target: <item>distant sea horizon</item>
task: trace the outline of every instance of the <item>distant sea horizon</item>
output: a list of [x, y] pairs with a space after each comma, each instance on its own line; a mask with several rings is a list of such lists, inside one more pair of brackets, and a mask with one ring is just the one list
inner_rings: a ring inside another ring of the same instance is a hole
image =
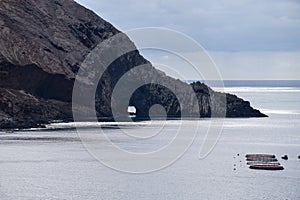
[[300, 80], [222, 80], [224, 81], [216, 80], [188, 80], [185, 82], [190, 83], [198, 81], [199, 81], [206, 84], [211, 87], [221, 87], [223, 84], [224, 86], [225, 87], [300, 87]]

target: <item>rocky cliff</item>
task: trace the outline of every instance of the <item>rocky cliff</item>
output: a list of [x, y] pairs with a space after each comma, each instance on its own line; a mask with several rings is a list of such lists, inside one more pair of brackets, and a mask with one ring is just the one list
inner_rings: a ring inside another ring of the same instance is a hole
[[[72, 92], [75, 78], [81, 64], [87, 55], [101, 42], [121, 32], [91, 11], [83, 7], [72, 0], [0, 0], [0, 128], [25, 127], [36, 127], [54, 120], [72, 121]], [[99, 83], [96, 95], [96, 103], [97, 117], [112, 119], [111, 104], [111, 94], [116, 83], [123, 74], [138, 65], [146, 64], [157, 77], [177, 86], [177, 90], [185, 96], [186, 83], [168, 77], [163, 73], [153, 68], [150, 62], [144, 59], [136, 49], [120, 57], [111, 64]], [[152, 84], [148, 84], [138, 89], [130, 100], [130, 104], [137, 106], [137, 115], [141, 117], [148, 117], [149, 108], [154, 104], [161, 104], [169, 116], [180, 116], [180, 106], [174, 94], [167, 88]], [[204, 117], [210, 117], [212, 109], [218, 109], [218, 102], [210, 103], [210, 96], [219, 94], [200, 82], [191, 85], [197, 95], [199, 110], [195, 110], [193, 105], [189, 106], [187, 113]], [[252, 108], [249, 103], [233, 95], [227, 94], [226, 117], [262, 117], [266, 115]], [[134, 79], [149, 75], [149, 70], [142, 70]], [[123, 37], [127, 40], [131, 43], [128, 38]]]

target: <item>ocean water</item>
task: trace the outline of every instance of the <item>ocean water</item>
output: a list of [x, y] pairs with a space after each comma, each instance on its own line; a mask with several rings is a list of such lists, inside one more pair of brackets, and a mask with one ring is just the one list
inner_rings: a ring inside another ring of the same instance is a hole
[[[73, 124], [61, 124], [51, 125], [48, 130], [17, 131], [13, 133], [0, 132], [0, 200], [47, 199], [121, 199], [128, 200], [151, 199], [179, 199], [296, 199], [300, 199], [300, 159], [296, 158], [300, 155], [300, 87], [287, 86], [283, 87], [249, 86], [242, 85], [224, 88], [228, 92], [233, 93], [251, 102], [254, 107], [270, 116], [265, 118], [225, 119], [219, 139], [212, 151], [203, 159], [199, 159], [199, 152], [207, 130], [212, 126], [212, 121], [221, 119], [205, 119], [200, 121], [186, 120], [185, 123], [192, 128], [199, 122], [200, 127], [192, 144], [185, 154], [170, 166], [154, 172], [143, 174], [130, 174], [110, 169], [94, 158], [86, 149], [74, 129], [69, 129]], [[151, 133], [163, 124], [163, 129], [159, 129], [159, 134], [154, 136], [147, 140], [135, 140], [124, 136], [114, 123], [101, 124], [103, 128], [117, 146], [128, 151], [137, 152], [150, 152], [163, 147], [169, 143], [181, 122], [176, 120], [166, 122], [160, 121], [120, 124], [126, 130], [143, 134]], [[244, 157], [246, 153], [268, 153], [275, 154], [285, 169], [281, 171], [250, 170], [246, 164]], [[82, 131], [92, 136], [97, 133], [98, 128], [92, 124], [82, 124]], [[289, 160], [283, 160], [279, 157], [285, 154], [289, 156]], [[165, 156], [156, 159], [165, 160]], [[125, 158], [119, 162], [128, 162]]]

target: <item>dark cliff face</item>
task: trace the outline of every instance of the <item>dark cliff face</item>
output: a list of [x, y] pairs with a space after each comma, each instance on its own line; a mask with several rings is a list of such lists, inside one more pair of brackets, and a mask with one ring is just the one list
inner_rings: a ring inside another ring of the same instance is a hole
[[[0, 127], [30, 127], [56, 120], [63, 120], [68, 121], [72, 119], [71, 105], [73, 84], [79, 68], [88, 53], [104, 40], [121, 32], [91, 11], [84, 8], [72, 0], [0, 0]], [[135, 50], [119, 58], [111, 64], [99, 83], [96, 95], [96, 108], [98, 117], [112, 117], [111, 108], [111, 94], [116, 83], [123, 74], [138, 65], [146, 64], [156, 76], [176, 86], [183, 96], [188, 85], [180, 81], [168, 77], [163, 73], [154, 69], [149, 62], [142, 57], [137, 50]], [[152, 84], [139, 88], [131, 98], [130, 104], [137, 107], [138, 115], [147, 118], [150, 107], [155, 104], [161, 104], [166, 110], [168, 116], [181, 116], [180, 107], [177, 97], [167, 88]], [[199, 110], [195, 110], [195, 106], [189, 106], [187, 113], [204, 117], [210, 117], [212, 108], [216, 110], [218, 104], [211, 105], [210, 96], [219, 94], [209, 89], [206, 85], [195, 82], [192, 86], [197, 95]], [[266, 116], [251, 107], [249, 103], [233, 95], [227, 95], [227, 107], [226, 116], [231, 117], [257, 117]], [[149, 70], [143, 70], [134, 77], [138, 79], [149, 74]]]

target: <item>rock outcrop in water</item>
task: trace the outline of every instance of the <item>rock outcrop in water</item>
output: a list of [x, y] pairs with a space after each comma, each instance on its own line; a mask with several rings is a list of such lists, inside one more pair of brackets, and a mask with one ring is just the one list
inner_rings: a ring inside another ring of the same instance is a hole
[[[102, 41], [121, 32], [91, 11], [83, 7], [72, 0], [0, 0], [0, 128], [21, 128], [41, 126], [53, 120], [72, 121], [72, 91], [75, 78], [81, 64], [89, 52], [95, 48]], [[169, 77], [152, 67], [150, 62], [146, 60], [135, 50], [119, 58], [111, 65], [98, 86], [96, 97], [96, 107], [98, 118], [112, 119], [111, 104], [111, 93], [119, 78], [126, 72], [138, 65], [147, 64], [158, 77], [177, 86], [177, 90], [182, 91], [183, 96], [187, 84]], [[137, 115], [141, 117], [147, 117], [149, 109], [153, 104], [162, 104], [169, 116], [180, 116], [180, 108], [175, 96], [166, 88], [156, 85], [149, 84], [137, 90], [130, 103], [137, 107]], [[191, 84], [196, 93], [200, 110], [195, 110], [193, 106], [189, 107], [188, 114], [204, 117], [210, 117], [212, 109], [218, 109], [218, 102], [210, 103], [210, 95], [219, 95], [204, 84], [199, 82]], [[249, 103], [233, 95], [227, 94], [227, 106], [226, 117], [262, 117], [266, 115], [252, 108]], [[146, 76], [149, 72], [145, 70], [140, 72], [135, 78]], [[126, 41], [130, 39], [125, 36]]]

